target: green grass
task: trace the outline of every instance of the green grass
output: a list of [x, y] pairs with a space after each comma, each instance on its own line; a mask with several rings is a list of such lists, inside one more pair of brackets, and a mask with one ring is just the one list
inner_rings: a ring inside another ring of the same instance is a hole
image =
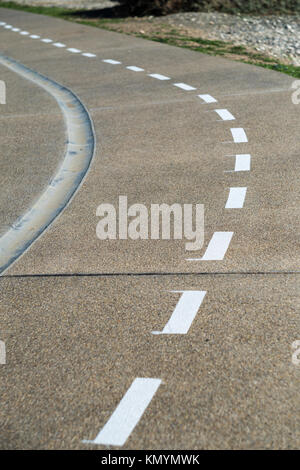
[[287, 74], [293, 77], [298, 78], [300, 79], [300, 67], [297, 67], [292, 65], [288, 65], [282, 64], [278, 62], [277, 64], [264, 64], [249, 60], [243, 60], [243, 62], [248, 64], [255, 65], [263, 67], [283, 73]]
[[[232, 44], [226, 42], [203, 40], [195, 38], [173, 36], [169, 37], [148, 36], [144, 34], [135, 34], [139, 37], [171, 45], [185, 48], [211, 55], [217, 55], [226, 56], [230, 58], [231, 54], [234, 54], [236, 60], [253, 65], [267, 68], [279, 72], [284, 73], [296, 78], [300, 78], [300, 67], [287, 64], [283, 64], [277, 59], [268, 57], [263, 54], [250, 52], [243, 46], [232, 46]], [[192, 43], [197, 43], [202, 45], [193, 45]]]
[[[284, 73], [296, 78], [300, 78], [300, 67], [284, 64], [275, 58], [271, 58], [263, 54], [250, 51], [244, 46], [236, 46], [231, 43], [217, 40], [208, 40], [200, 38], [190, 37], [183, 35], [173, 27], [168, 31], [156, 31], [155, 34], [150, 35], [139, 33], [129, 33], [138, 37], [175, 46], [190, 49], [199, 52], [211, 55], [217, 55], [249, 64], [267, 68], [279, 72]], [[122, 23], [126, 23], [127, 18], [102, 18], [91, 20], [86, 17], [83, 11], [71, 9], [66, 9], [58, 7], [47, 7], [20, 5], [13, 2], [0, 1], [0, 7], [9, 8], [37, 14], [42, 14], [91, 26], [109, 30], [116, 31], [116, 25], [119, 25], [118, 32], [122, 32]], [[169, 25], [161, 25], [165, 27]]]
[[76, 13], [76, 10], [67, 10], [63, 8], [57, 7], [45, 7], [35, 6], [21, 5], [14, 2], [0, 1], [0, 7], [14, 9], [33, 13], [40, 14], [57, 17], [62, 17], [66, 16], [66, 17], [75, 13]]

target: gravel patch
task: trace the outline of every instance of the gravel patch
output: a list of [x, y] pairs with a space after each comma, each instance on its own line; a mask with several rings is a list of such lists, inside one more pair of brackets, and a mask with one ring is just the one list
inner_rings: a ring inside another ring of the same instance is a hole
[[[264, 16], [260, 17], [239, 15], [232, 15], [221, 13], [188, 12], [190, 13], [179, 13], [157, 18], [147, 17], [140, 20], [167, 24], [177, 27], [183, 27], [187, 29], [197, 30], [200, 38], [227, 41], [237, 45], [242, 45], [266, 54], [297, 66], [300, 66], [300, 16]], [[100, 0], [15, 0], [18, 4], [41, 6], [60, 6], [66, 8], [89, 9], [98, 9], [112, 7], [118, 5], [118, 1]]]
[[196, 29], [203, 33], [207, 39], [219, 40], [232, 42], [236, 45], [241, 45], [248, 46], [260, 52], [265, 53], [279, 59], [287, 59], [297, 66], [300, 66], [300, 16], [267, 16], [261, 17], [233, 15], [218, 13], [200, 13], [182, 13], [170, 15], [164, 17], [164, 22], [176, 26], [181, 26]]

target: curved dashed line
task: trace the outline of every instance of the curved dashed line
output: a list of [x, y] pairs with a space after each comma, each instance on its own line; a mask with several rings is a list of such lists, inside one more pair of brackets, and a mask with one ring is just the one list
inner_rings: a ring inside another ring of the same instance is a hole
[[[83, 441], [83, 443], [116, 445], [123, 446], [151, 400], [161, 382], [161, 379], [152, 379], [136, 378], [109, 420], [100, 431], [96, 438], [92, 441]], [[189, 320], [186, 324], [186, 311], [183, 298], [179, 302], [170, 320], [161, 333], [170, 333], [169, 323], [172, 324], [171, 332], [186, 334], [196, 314], [206, 292], [200, 291], [192, 294], [196, 297], [196, 302], [194, 310], [190, 316]], [[232, 238], [234, 234], [233, 232], [215, 232], [210, 241], [202, 258], [192, 259], [192, 258], [187, 261], [198, 261], [203, 260], [212, 261], [223, 260]], [[243, 206], [247, 190], [247, 187], [235, 187], [230, 189], [225, 209], [241, 208]], [[251, 154], [239, 154], [234, 157], [236, 157], [235, 168], [233, 171], [250, 171]], [[243, 128], [231, 128], [231, 131], [234, 143], [244, 143], [249, 141]], [[220, 116], [222, 121], [229, 121], [236, 119], [227, 109], [215, 109], [214, 111]], [[199, 94], [198, 97], [206, 104], [217, 103], [217, 100], [212, 96], [208, 94]], [[173, 85], [185, 91], [195, 91], [196, 87], [183, 83], [173, 83]], [[80, 53], [84, 56], [89, 57], [96, 57], [96, 54], [88, 53], [83, 53], [79, 50], [74, 48], [67, 48], [68, 51], [74, 53]], [[163, 81], [171, 80], [170, 78], [160, 74], [154, 73], [147, 76]], [[114, 65], [121, 65], [122, 62], [112, 59], [104, 59], [101, 61]], [[136, 66], [127, 66], [126, 69], [136, 72], [144, 72], [144, 69]], [[137, 401], [143, 397], [147, 391], [147, 398], [142, 402], [138, 404], [139, 412], [135, 411], [135, 406]], [[63, 44], [55, 43], [51, 40], [41, 40], [44, 42], [50, 42], [57, 47], [67, 47]], [[128, 407], [132, 410], [131, 419], [128, 421]], [[121, 421], [123, 424], [123, 433], [119, 432]], [[184, 325], [182, 322], [183, 316], [185, 320]], [[0, 25], [6, 24], [0, 21]], [[127, 424], [124, 426], [124, 419]], [[29, 36], [34, 38], [34, 35]]]
[[[230, 188], [230, 192], [228, 198], [225, 208], [242, 208], [243, 206], [246, 194], [247, 188]], [[234, 171], [250, 171], [250, 160], [251, 156], [247, 154], [244, 155], [236, 155], [236, 162]], [[249, 141], [243, 128], [230, 128], [234, 143], [245, 143]], [[226, 109], [215, 109], [214, 111], [218, 114], [222, 121], [231, 121], [237, 119]], [[91, 58], [97, 57], [97, 55], [89, 52], [83, 52], [79, 49], [71, 47], [66, 49], [69, 52]], [[210, 94], [199, 94], [198, 97], [206, 104], [216, 103], [219, 101]], [[173, 83], [172, 85], [185, 91], [194, 91], [198, 89], [185, 83], [180, 82], [178, 83]], [[158, 73], [148, 73], [147, 75], [160, 81], [169, 81], [171, 78]], [[59, 48], [64, 48], [67, 46], [59, 42], [55, 42], [49, 38], [40, 39], [43, 43], [48, 43]], [[123, 65], [121, 61], [107, 58], [109, 59], [102, 59], [102, 62], [114, 65]], [[145, 72], [145, 70], [137, 66], [124, 66], [129, 70], [136, 72]], [[9, 30], [16, 30], [20, 31], [18, 27], [14, 29], [12, 25], [8, 25], [4, 22], [0, 22], [0, 25]], [[213, 242], [221, 238], [217, 235], [221, 233], [231, 234], [233, 232], [215, 232], [211, 240]], [[28, 31], [21, 31], [20, 35], [29, 35]], [[40, 38], [40, 36], [34, 35], [30, 35], [31, 38]], [[204, 255], [201, 259], [203, 260], [208, 259]], [[241, 157], [245, 157], [242, 164]], [[236, 199], [234, 203], [232, 202], [233, 198]], [[221, 245], [219, 249], [223, 249]], [[230, 238], [231, 241], [232, 234]]]

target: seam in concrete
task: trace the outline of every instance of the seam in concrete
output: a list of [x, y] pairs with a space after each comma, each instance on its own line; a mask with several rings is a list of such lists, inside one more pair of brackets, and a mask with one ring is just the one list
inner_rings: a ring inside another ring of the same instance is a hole
[[95, 137], [93, 124], [88, 112], [77, 96], [70, 90], [50, 79], [32, 70], [12, 59], [0, 54], [0, 63], [16, 73], [44, 89], [55, 98], [64, 116], [67, 133], [67, 146], [64, 158], [60, 167], [50, 183], [36, 202], [25, 214], [15, 221], [11, 228], [0, 238], [0, 276], [4, 273], [33, 243], [47, 228], [66, 207], [82, 183], [90, 166], [95, 151]]
[[60, 273], [22, 274], [6, 275], [2, 276], [2, 280], [6, 279], [7, 280], [33, 278], [52, 278], [93, 277], [145, 277], [182, 276], [186, 277], [191, 276], [229, 276], [227, 275], [239, 276], [276, 275], [291, 275], [300, 274], [300, 271], [275, 271], [234, 271], [214, 272], [216, 271], [209, 272], [126, 272], [86, 273], [74, 272], [76, 273]]

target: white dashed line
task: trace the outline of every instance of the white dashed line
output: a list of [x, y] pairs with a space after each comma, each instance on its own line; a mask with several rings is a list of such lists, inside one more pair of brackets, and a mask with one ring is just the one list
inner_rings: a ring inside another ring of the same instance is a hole
[[237, 154], [236, 157], [235, 166], [234, 171], [238, 172], [239, 171], [248, 171], [250, 170], [251, 160], [251, 155], [249, 154]]
[[122, 63], [120, 62], [115, 60], [109, 59], [103, 59], [102, 61], [106, 63], [112, 64], [113, 65], [117, 65]]
[[150, 378], [136, 378], [131, 385], [110, 418], [94, 440], [90, 441], [85, 440], [84, 443], [108, 445], [123, 446], [145, 411], [160, 385], [162, 381], [160, 379]]
[[0, 26], [4, 26], [6, 23], [7, 22], [0, 22]]
[[90, 53], [82, 53], [83, 56], [91, 58], [97, 57], [96, 54]]
[[202, 95], [198, 95], [198, 97], [202, 99], [205, 103], [215, 103], [218, 101], [215, 98], [208, 94], [204, 94]]
[[245, 198], [246, 197], [247, 187], [231, 187], [229, 193], [228, 199], [225, 208], [227, 209], [231, 209], [242, 208], [244, 204]]
[[12, 29], [13, 26], [11, 25], [5, 25], [4, 28], [7, 29]]
[[173, 85], [186, 91], [191, 91], [196, 90], [196, 88], [191, 86], [184, 83], [174, 83]]
[[248, 142], [247, 136], [243, 128], [232, 128], [231, 131], [233, 138], [234, 142], [237, 143], [244, 143]]
[[150, 74], [147, 76], [149, 76], [156, 79], [163, 81], [166, 80], [170, 80], [170, 78], [166, 76], [159, 74]]
[[[159, 378], [136, 378], [131, 385], [109, 419], [94, 440], [82, 442], [96, 445], [123, 446], [143, 415], [162, 382]], [[182, 294], [169, 320], [161, 331], [152, 331], [153, 335], [170, 334], [187, 334], [206, 295], [206, 291], [170, 291]], [[187, 261], [216, 261], [223, 260], [231, 242], [234, 232], [215, 232], [210, 241], [202, 258], [191, 258]], [[243, 208], [248, 187], [231, 187], [225, 207], [227, 209]], [[251, 154], [237, 154], [234, 171], [250, 171]], [[234, 143], [244, 143], [249, 142], [244, 128], [230, 128]], [[215, 111], [224, 122], [236, 119], [227, 109], [215, 109]], [[41, 37], [13, 27], [1, 21], [0, 25], [24, 36], [30, 35], [33, 40]], [[67, 48], [69, 52], [91, 58], [98, 55], [91, 53], [84, 53], [80, 50], [75, 48]], [[214, 97], [208, 94], [197, 95], [205, 103], [218, 103]], [[173, 85], [185, 91], [194, 91], [198, 88], [182, 83], [173, 83]], [[52, 39], [40, 39], [45, 43], [49, 43], [58, 48], [64, 48], [67, 46], [59, 42], [53, 43]], [[159, 74], [149, 74], [148, 76], [163, 81], [171, 79], [169, 77]], [[122, 62], [111, 59], [102, 59], [102, 62], [114, 65], [122, 64]], [[127, 69], [136, 72], [144, 72], [144, 69], [136, 66], [126, 66]]]
[[126, 68], [132, 71], [139, 72], [145, 71], [144, 70], [144, 69], [139, 67], [133, 66], [127, 66]]
[[186, 259], [189, 261], [199, 261], [203, 260], [210, 261], [214, 261], [223, 260], [233, 235], [233, 232], [215, 232], [212, 237], [207, 248], [205, 253], [203, 257], [198, 259], [194, 258]]
[[225, 121], [231, 120], [235, 120], [235, 117], [226, 109], [215, 109], [214, 111], [220, 116], [222, 120], [227, 120]]
[[170, 291], [176, 293], [178, 292], [182, 294], [179, 300], [171, 317], [167, 323], [162, 331], [153, 331], [152, 333], [157, 335], [162, 334], [186, 334], [188, 331], [191, 325], [206, 294], [206, 291]]

